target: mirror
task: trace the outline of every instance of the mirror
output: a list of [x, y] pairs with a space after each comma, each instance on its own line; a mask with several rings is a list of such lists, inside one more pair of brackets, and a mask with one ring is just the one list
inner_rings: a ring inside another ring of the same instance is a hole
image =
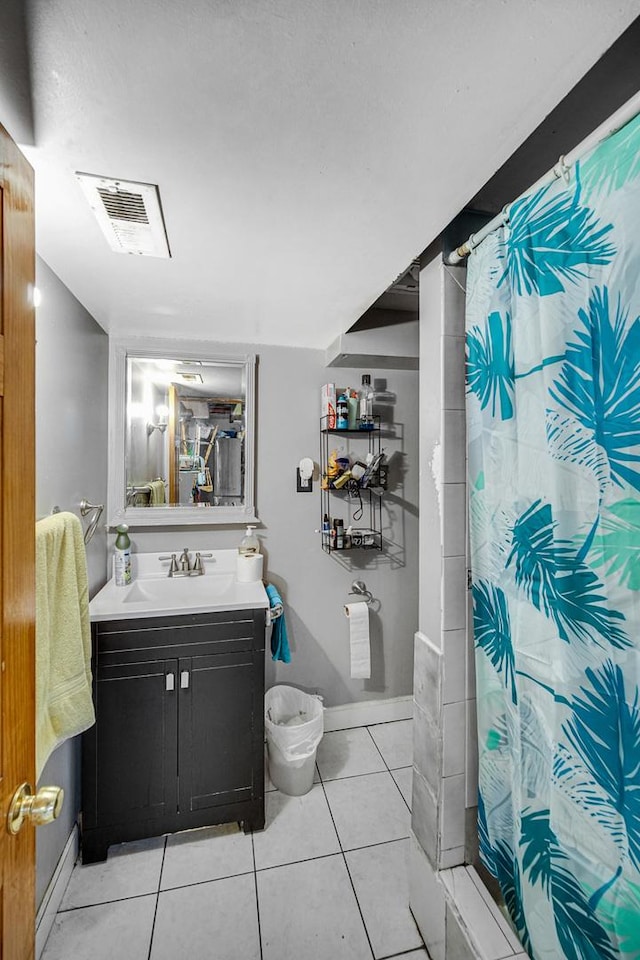
[[109, 518], [111, 526], [123, 522], [133, 526], [155, 526], [189, 524], [245, 523], [255, 519], [253, 450], [255, 438], [254, 425], [255, 357], [212, 354], [211, 344], [182, 341], [135, 338], [110, 342], [110, 405]]

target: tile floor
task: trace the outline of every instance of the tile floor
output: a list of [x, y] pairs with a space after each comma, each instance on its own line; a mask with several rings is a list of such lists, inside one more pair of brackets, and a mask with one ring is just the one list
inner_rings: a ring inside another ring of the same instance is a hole
[[218, 960], [374, 960], [401, 956], [403, 960], [429, 960], [408, 905], [407, 854], [410, 825], [412, 722], [407, 720], [325, 734], [318, 750], [315, 783], [304, 797], [286, 797], [266, 778], [266, 829], [247, 837], [233, 824], [111, 847], [106, 863], [75, 867], [41, 960], [179, 960], [196, 957]]

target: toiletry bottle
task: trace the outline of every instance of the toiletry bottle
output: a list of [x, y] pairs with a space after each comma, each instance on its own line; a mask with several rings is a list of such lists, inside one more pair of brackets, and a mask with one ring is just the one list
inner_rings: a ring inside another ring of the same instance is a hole
[[361, 430], [372, 430], [374, 425], [373, 416], [373, 392], [371, 386], [371, 378], [369, 374], [362, 374], [362, 384], [358, 398], [358, 428]]
[[346, 392], [349, 410], [348, 423], [348, 429], [353, 430], [357, 429], [358, 411], [358, 399], [356, 391], [348, 388]]
[[247, 526], [245, 535], [240, 542], [239, 551], [241, 555], [259, 554], [259, 541], [254, 532], [257, 527], [249, 525]]
[[349, 415], [349, 410], [347, 396], [343, 392], [339, 397], [336, 406], [336, 429], [348, 429]]
[[335, 549], [340, 550], [344, 549], [344, 525], [343, 520], [339, 519], [334, 520], [335, 536]]
[[131, 543], [128, 534], [128, 527], [125, 523], [116, 527], [117, 533], [114, 552], [114, 578], [116, 586], [124, 586], [130, 584], [132, 579], [131, 572]]
[[324, 547], [330, 550], [331, 544], [331, 530], [329, 516], [325, 513], [323, 518], [322, 529], [322, 542]]

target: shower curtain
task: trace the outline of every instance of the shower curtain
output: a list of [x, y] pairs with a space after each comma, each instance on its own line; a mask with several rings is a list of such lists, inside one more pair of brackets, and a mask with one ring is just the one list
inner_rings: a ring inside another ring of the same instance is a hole
[[470, 257], [467, 288], [467, 392], [473, 617], [476, 653], [479, 763], [479, 832], [481, 861], [498, 880], [514, 929], [534, 960], [610, 960], [640, 958], [640, 123], [638, 117], [590, 153], [563, 178], [518, 200], [511, 208], [509, 225], [485, 240]]

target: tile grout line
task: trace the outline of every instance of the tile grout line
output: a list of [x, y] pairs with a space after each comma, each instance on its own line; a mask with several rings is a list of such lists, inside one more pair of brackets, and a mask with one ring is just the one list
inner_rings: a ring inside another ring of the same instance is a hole
[[410, 768], [413, 769], [413, 764], [408, 765], [405, 767], [390, 768], [385, 759], [368, 725], [365, 729], [366, 729], [377, 750], [381, 757], [383, 762], [395, 785], [410, 813], [411, 813], [411, 809], [393, 775], [393, 769], [398, 770]]
[[255, 855], [254, 832], [252, 828], [251, 835], [252, 854], [253, 864], [254, 888], [255, 892], [257, 917], [259, 944], [260, 956], [260, 960], [263, 960], [263, 951], [262, 936], [260, 916], [260, 910], [257, 881], [257, 872]]
[[147, 960], [151, 960], [152, 951], [156, 920], [157, 916], [162, 877], [167, 846], [167, 835], [165, 835], [163, 849], [161, 866], [158, 881], [158, 888], [156, 892], [156, 902], [154, 912], [149, 945], [148, 956]]
[[329, 800], [323, 783], [321, 780], [321, 784], [334, 828], [347, 873], [352, 889], [365, 934], [371, 953], [373, 960], [375, 960], [375, 954], [364, 918], [360, 904], [348, 864], [343, 846], [335, 821]]

